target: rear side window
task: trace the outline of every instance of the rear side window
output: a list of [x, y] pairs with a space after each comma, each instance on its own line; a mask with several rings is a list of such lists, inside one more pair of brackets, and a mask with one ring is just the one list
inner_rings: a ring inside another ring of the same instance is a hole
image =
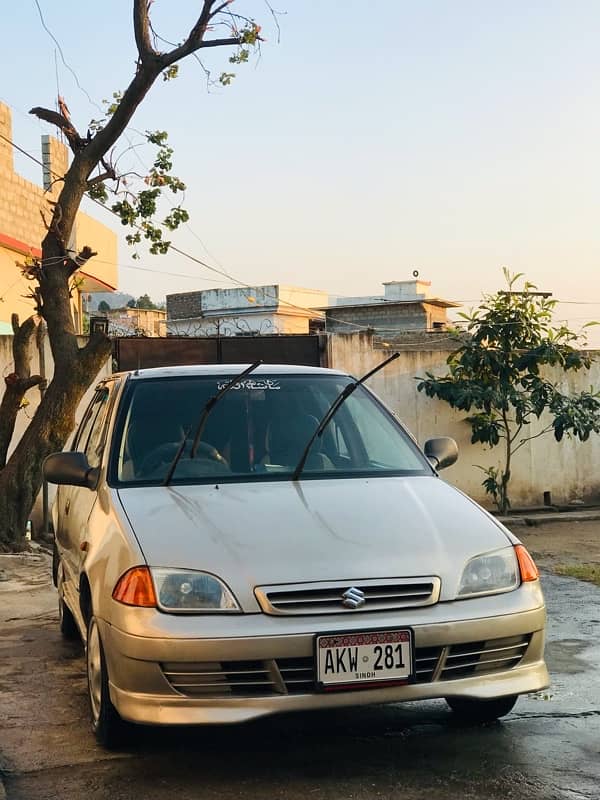
[[108, 416], [110, 393], [110, 386], [106, 385], [97, 389], [75, 440], [74, 450], [86, 454], [91, 467], [97, 467], [100, 463], [104, 438], [104, 431]]

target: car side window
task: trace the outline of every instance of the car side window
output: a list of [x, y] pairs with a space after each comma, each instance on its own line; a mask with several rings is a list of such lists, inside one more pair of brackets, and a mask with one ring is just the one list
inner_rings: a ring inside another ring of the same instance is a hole
[[74, 450], [86, 453], [91, 467], [99, 466], [102, 451], [104, 427], [107, 419], [109, 406], [110, 390], [109, 386], [103, 386], [97, 390], [83, 422], [75, 443]]
[[88, 440], [91, 427], [94, 417], [93, 409], [97, 411], [96, 400], [96, 394], [90, 403], [86, 411], [83, 419], [73, 440], [72, 447], [72, 451], [84, 452], [85, 446]]

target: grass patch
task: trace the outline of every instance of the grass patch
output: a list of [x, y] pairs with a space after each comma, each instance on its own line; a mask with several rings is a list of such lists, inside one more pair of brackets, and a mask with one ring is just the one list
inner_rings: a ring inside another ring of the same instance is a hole
[[557, 565], [553, 570], [558, 574], [576, 578], [580, 580], [591, 582], [600, 587], [600, 565], [596, 564], [580, 564], [576, 565]]

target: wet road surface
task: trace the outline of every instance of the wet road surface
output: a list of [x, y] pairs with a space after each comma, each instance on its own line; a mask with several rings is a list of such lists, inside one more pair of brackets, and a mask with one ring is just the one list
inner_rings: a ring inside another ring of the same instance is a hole
[[571, 579], [544, 575], [549, 620], [547, 657], [553, 686], [538, 695], [521, 698], [512, 713], [501, 722], [477, 726], [458, 726], [442, 701], [268, 718], [239, 727], [180, 729], [142, 729], [133, 749], [110, 754], [97, 747], [89, 730], [84, 665], [80, 646], [61, 641], [54, 611], [55, 595], [46, 589], [36, 598], [35, 609], [23, 604], [29, 619], [0, 617], [0, 766], [9, 800], [130, 800], [162, 800], [263, 799], [352, 798], [356, 800], [434, 798], [571, 800], [600, 797], [600, 588]]

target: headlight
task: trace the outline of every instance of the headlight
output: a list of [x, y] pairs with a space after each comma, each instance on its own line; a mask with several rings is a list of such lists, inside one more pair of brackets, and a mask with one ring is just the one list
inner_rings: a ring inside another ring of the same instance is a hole
[[156, 589], [157, 606], [161, 609], [168, 612], [223, 612], [240, 611], [239, 606], [231, 592], [222, 581], [214, 576], [204, 572], [163, 568], [150, 568]]
[[458, 597], [498, 593], [510, 591], [516, 588], [520, 582], [518, 564], [513, 546], [509, 546], [498, 550], [475, 557], [468, 562], [462, 574], [458, 592]]

